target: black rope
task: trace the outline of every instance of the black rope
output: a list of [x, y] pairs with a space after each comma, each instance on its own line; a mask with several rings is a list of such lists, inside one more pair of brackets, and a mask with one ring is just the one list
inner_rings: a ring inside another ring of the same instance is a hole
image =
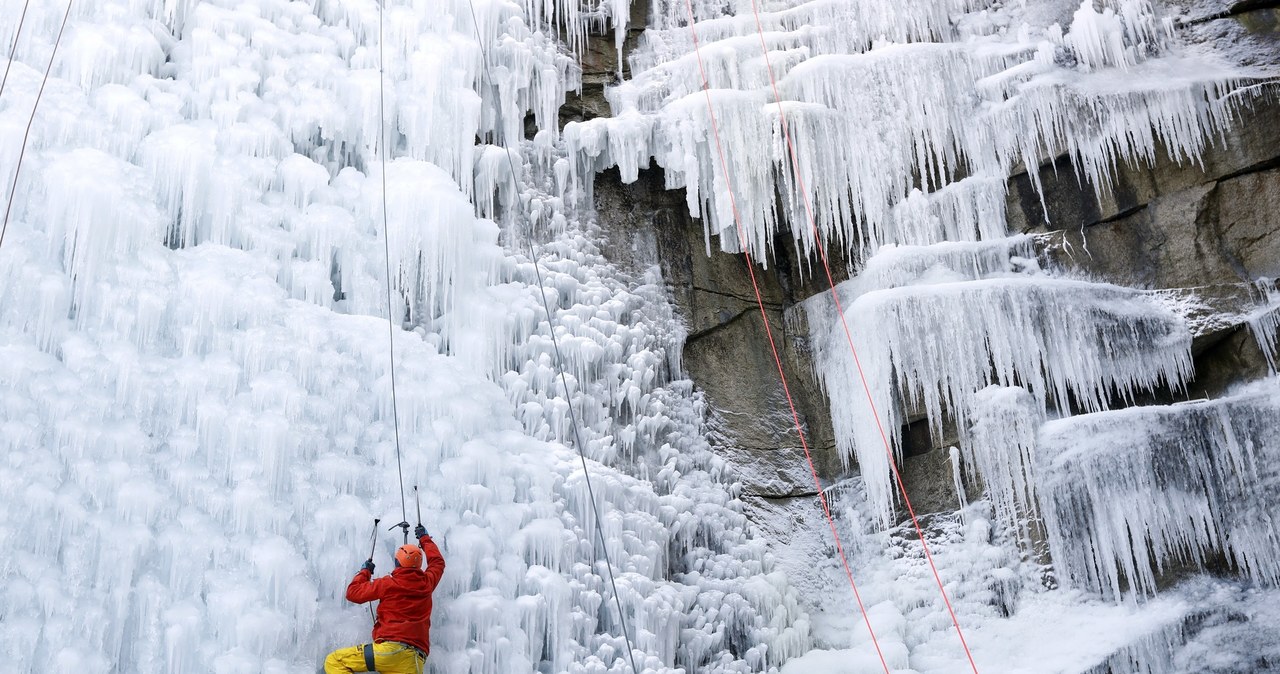
[[0, 81], [0, 97], [2, 97], [5, 88], [12, 64], [16, 56], [16, 51], [30, 2], [30, 0], [25, 0], [24, 4], [14, 36], [4, 74]]
[[[568, 410], [578, 452], [582, 465], [589, 498], [596, 523], [596, 531], [605, 561], [614, 600], [618, 613], [631, 667], [634, 674], [640, 674], [634, 658], [634, 650], [616, 584], [614, 573], [603, 534], [602, 520], [592, 486], [579, 425], [573, 407], [572, 399], [563, 366], [563, 361], [552, 321], [553, 317], [546, 295], [534, 245], [532, 230], [525, 237], [546, 315], [555, 357], [555, 363], [568, 405]], [[476, 36], [480, 46], [484, 76], [490, 88], [497, 90], [493, 82], [484, 39], [481, 34], [473, 0], [468, 0]], [[513, 188], [519, 193], [519, 179], [510, 148], [511, 139], [504, 139], [503, 147], [511, 175]]]
[[[24, 158], [35, 116], [49, 77], [53, 63], [65, 29], [74, 0], [68, 0], [67, 8], [62, 21], [39, 89], [24, 134], [19, 155], [15, 167], [12, 185], [2, 224], [0, 224], [0, 245], [2, 245], [10, 218], [13, 205], [16, 200], [16, 193], [22, 162]], [[17, 37], [16, 35], [13, 50], [16, 51]], [[6, 67], [6, 80], [8, 72], [8, 67]], [[13, 58], [11, 53], [10, 64]]]
[[398, 408], [394, 353], [394, 320], [392, 315], [394, 307], [391, 278], [387, 208], [386, 164], [387, 142], [385, 125], [384, 58], [384, 10], [385, 0], [378, 3], [379, 27], [379, 127], [378, 152], [381, 163], [381, 181], [382, 213], [388, 308], [388, 338], [390, 361], [390, 371], [396, 456], [402, 509], [402, 522], [397, 526], [402, 526], [406, 543], [408, 532], [407, 513], [401, 455], [401, 446], [398, 419]]

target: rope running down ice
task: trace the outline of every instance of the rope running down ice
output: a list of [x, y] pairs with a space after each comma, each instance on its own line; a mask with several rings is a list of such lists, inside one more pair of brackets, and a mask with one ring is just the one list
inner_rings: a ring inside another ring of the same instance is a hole
[[[54, 60], [64, 32], [74, 0], [68, 0], [67, 8], [63, 18], [39, 89], [24, 133], [20, 151], [15, 167], [13, 180], [2, 224], [0, 224], [0, 245], [2, 245], [10, 219], [12, 208], [17, 196], [17, 189], [21, 168], [35, 116], [48, 80]], [[17, 37], [15, 34], [14, 50], [16, 53]], [[12, 63], [13, 53], [9, 61]], [[6, 66], [6, 80], [8, 71]]]
[[[871, 624], [868, 613], [853, 575], [811, 455], [806, 436], [801, 424], [784, 370], [756, 276], [752, 259], [732, 186], [725, 182], [733, 217], [757, 304], [791, 415], [815, 484], [818, 499], [831, 531], [836, 548], [877, 655], [885, 674], [890, 674], [891, 670]], [[696, 28], [696, 21], [691, 0], [686, 0], [691, 35], [705, 96], [712, 137], [722, 170], [727, 180], [729, 174], [726, 157], [721, 144], [718, 126], [712, 103], [710, 87], [703, 60]]]
[[13, 62], [16, 56], [16, 51], [20, 38], [26, 15], [30, 4], [30, 0], [25, 0], [23, 8], [16, 29], [3, 76], [0, 79], [0, 97], [2, 97]]
[[[531, 231], [525, 236], [529, 257], [535, 272], [553, 346], [556, 367], [568, 403], [568, 411], [577, 449], [584, 472], [584, 478], [596, 523], [596, 531], [604, 558], [615, 605], [617, 609], [630, 664], [634, 674], [640, 674], [634, 658], [634, 652], [607, 547], [603, 534], [601, 515], [593, 490], [579, 426], [573, 407], [552, 318], [551, 308], [547, 300]], [[473, 0], [468, 0], [476, 36], [480, 46], [484, 77], [489, 87], [494, 88], [487, 52], [475, 9]], [[519, 179], [508, 140], [504, 147], [513, 187], [518, 197]]]
[[385, 100], [384, 83], [385, 79], [384, 56], [384, 10], [385, 0], [378, 2], [379, 36], [378, 46], [379, 54], [379, 128], [378, 153], [381, 164], [381, 188], [386, 292], [388, 303], [388, 338], [394, 435], [400, 496], [402, 508], [402, 526], [406, 542], [408, 537], [407, 510], [401, 456], [401, 447], [398, 418], [398, 403], [395, 371], [394, 326], [395, 321], [392, 314], [395, 306], [392, 293], [388, 218], [387, 214], [386, 155], [388, 150], [385, 120]]
[[839, 317], [856, 366], [857, 372], [886, 452], [892, 472], [922, 546], [925, 556], [973, 673], [978, 674], [978, 668], [965, 638], [954, 609], [945, 589], [925, 536], [907, 492], [890, 443], [873, 400], [832, 275], [827, 255], [816, 222], [798, 157], [772, 67], [760, 17], [757, 0], [751, 0], [758, 34], [773, 94], [777, 105], [781, 128], [807, 216], [833, 298], [836, 312]]

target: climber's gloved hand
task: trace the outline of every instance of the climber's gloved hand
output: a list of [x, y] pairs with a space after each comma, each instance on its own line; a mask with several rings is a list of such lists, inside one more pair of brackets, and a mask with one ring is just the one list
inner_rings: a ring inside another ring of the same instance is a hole
[[419, 523], [415, 528], [414, 533], [416, 538], [421, 538], [425, 536], [429, 536], [428, 532], [423, 524]]
[[373, 574], [375, 569], [375, 565], [372, 559], [370, 558], [361, 566], [362, 570], [366, 570]]

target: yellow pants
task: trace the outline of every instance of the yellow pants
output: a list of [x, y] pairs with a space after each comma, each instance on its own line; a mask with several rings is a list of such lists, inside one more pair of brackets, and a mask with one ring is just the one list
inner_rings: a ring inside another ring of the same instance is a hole
[[353, 672], [366, 672], [375, 671], [381, 674], [422, 674], [425, 670], [425, 660], [412, 648], [396, 642], [384, 642], [373, 645], [373, 659], [376, 669], [368, 667], [365, 651], [368, 644], [339, 649], [330, 653], [324, 663], [324, 674], [349, 674]]

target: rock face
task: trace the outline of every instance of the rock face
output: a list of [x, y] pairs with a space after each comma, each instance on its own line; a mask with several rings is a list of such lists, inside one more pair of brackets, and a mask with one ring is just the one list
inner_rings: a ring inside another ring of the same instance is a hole
[[1205, 156], [1203, 165], [1178, 165], [1162, 154], [1154, 166], [1123, 166], [1099, 202], [1091, 185], [1080, 182], [1065, 159], [1039, 169], [1044, 204], [1025, 173], [1011, 179], [1007, 205], [1011, 232], [1063, 231], [1067, 243], [1076, 251], [1065, 263], [1122, 285], [1157, 288], [1191, 287], [1280, 276], [1280, 239], [1274, 220], [1280, 208], [1280, 136], [1275, 127], [1280, 117], [1280, 102], [1272, 96], [1259, 100]]
[[[1091, 186], [1079, 180], [1064, 159], [1039, 169], [1044, 202], [1025, 173], [1010, 179], [1007, 206], [1011, 232], [1052, 233], [1058, 242], [1046, 254], [1053, 264], [1120, 285], [1159, 289], [1190, 289], [1208, 305], [1228, 313], [1233, 297], [1248, 292], [1254, 280], [1280, 277], [1280, 228], [1275, 225], [1280, 202], [1280, 98], [1269, 96], [1259, 99], [1205, 155], [1203, 165], [1179, 165], [1162, 154], [1154, 166], [1122, 166], [1108, 193], [1098, 200]], [[1267, 373], [1267, 362], [1247, 326], [1239, 322], [1218, 327], [1195, 343], [1197, 377], [1187, 393], [1192, 397], [1216, 396], [1233, 383], [1253, 380]]]
[[[1280, 204], [1280, 101], [1265, 97], [1205, 154], [1203, 165], [1179, 165], [1164, 158], [1153, 166], [1124, 166], [1110, 192], [1099, 201], [1090, 185], [1079, 180], [1065, 158], [1039, 168], [1044, 204], [1025, 173], [1010, 178], [1007, 198], [1010, 230], [1050, 235], [1044, 254], [1050, 263], [1120, 285], [1158, 289], [1192, 288], [1209, 308], [1225, 312], [1258, 278], [1280, 276], [1280, 227], [1274, 226]], [[741, 473], [746, 495], [773, 499], [813, 495], [814, 485], [790, 411], [743, 256], [707, 249], [701, 224], [687, 213], [683, 190], [664, 190], [661, 169], [649, 168], [632, 184], [622, 184], [615, 169], [599, 175], [595, 185], [597, 218], [614, 257], [640, 268], [659, 265], [689, 331], [683, 353], [685, 369], [711, 402], [717, 445]], [[857, 471], [837, 456], [827, 400], [814, 377], [802, 311], [789, 311], [799, 302], [830, 287], [819, 263], [781, 255], [754, 270], [798, 417], [823, 486]], [[1184, 397], [1215, 396], [1232, 385], [1267, 375], [1267, 362], [1247, 326], [1239, 322], [1215, 327], [1196, 341], [1197, 378]], [[903, 426], [906, 454], [902, 473], [917, 513], [954, 510], [956, 503], [949, 460], [931, 440], [922, 420]], [[836, 284], [849, 277], [849, 265], [843, 258], [830, 260]]]
[[[632, 184], [622, 184], [615, 169], [598, 176], [595, 187], [597, 216], [613, 257], [640, 269], [658, 264], [688, 329], [682, 360], [691, 378], [705, 391], [713, 408], [712, 424], [721, 450], [739, 467], [747, 494], [772, 498], [814, 494], [814, 485], [781, 379], [744, 257], [714, 251], [708, 256], [702, 226], [688, 214], [683, 190], [664, 190], [660, 169], [650, 168]], [[766, 269], [756, 265], [756, 280], [799, 421], [823, 484], [847, 472], [836, 452], [828, 405], [813, 375], [803, 325], [788, 324], [783, 312], [800, 300], [822, 290], [807, 276], [802, 283], [793, 260], [777, 259]], [[848, 276], [841, 261], [838, 281]]]
[[[798, 419], [823, 486], [857, 472], [837, 455], [827, 398], [815, 379], [803, 311], [789, 311], [801, 301], [831, 288], [819, 260], [799, 260], [789, 245], [775, 245], [776, 259], [757, 261], [754, 271], [765, 310], [762, 317], [744, 258], [707, 246], [702, 224], [688, 214], [683, 190], [665, 190], [661, 169], [650, 167], [632, 184], [622, 184], [616, 169], [600, 174], [594, 183], [597, 220], [614, 259], [640, 269], [659, 266], [689, 332], [683, 354], [685, 369], [711, 402], [716, 445], [739, 471], [747, 497], [781, 499], [813, 496], [815, 486], [795, 424]], [[1155, 165], [1123, 165], [1100, 194], [1078, 177], [1065, 156], [1037, 168], [1043, 192], [1037, 192], [1027, 172], [1008, 179], [1006, 207], [1010, 231], [1044, 235], [1043, 257], [1050, 264], [1117, 285], [1154, 289], [1192, 289], [1209, 311], [1230, 314], [1227, 308], [1252, 293], [1255, 279], [1280, 276], [1280, 99], [1273, 90], [1260, 96], [1206, 151], [1201, 164], [1177, 164], [1160, 149]], [[1180, 397], [1210, 396], [1268, 373], [1267, 362], [1247, 326], [1238, 320], [1204, 328], [1195, 341], [1197, 378]], [[912, 417], [902, 430], [906, 457], [901, 471], [917, 513], [955, 510], [957, 500], [945, 448], [955, 435], [935, 444], [922, 421]], [[1184, 28], [1201, 41], [1228, 39], [1255, 43], [1248, 53], [1268, 53], [1257, 45], [1280, 44], [1275, 5], [1261, 1], [1226, 6], [1218, 13], [1187, 20]], [[608, 114], [600, 90], [618, 69], [612, 40], [584, 57], [584, 93], [577, 110], [569, 104], [565, 113], [580, 118]], [[839, 284], [854, 271], [844, 258], [831, 260], [832, 279]], [[774, 346], [786, 376], [795, 420], [774, 359]], [[637, 8], [631, 26], [643, 25], [645, 8]]]
[[[570, 121], [580, 121], [597, 117], [610, 115], [611, 111], [604, 94], [605, 88], [617, 82], [620, 73], [624, 78], [630, 75], [630, 68], [625, 58], [620, 60], [614, 39], [611, 34], [606, 36], [594, 36], [589, 39], [581, 56], [582, 78], [582, 90], [577, 93], [570, 93], [560, 111], [560, 126]], [[650, 0], [634, 0], [630, 5], [630, 12], [622, 52], [625, 56], [634, 50], [647, 22], [651, 4]]]

